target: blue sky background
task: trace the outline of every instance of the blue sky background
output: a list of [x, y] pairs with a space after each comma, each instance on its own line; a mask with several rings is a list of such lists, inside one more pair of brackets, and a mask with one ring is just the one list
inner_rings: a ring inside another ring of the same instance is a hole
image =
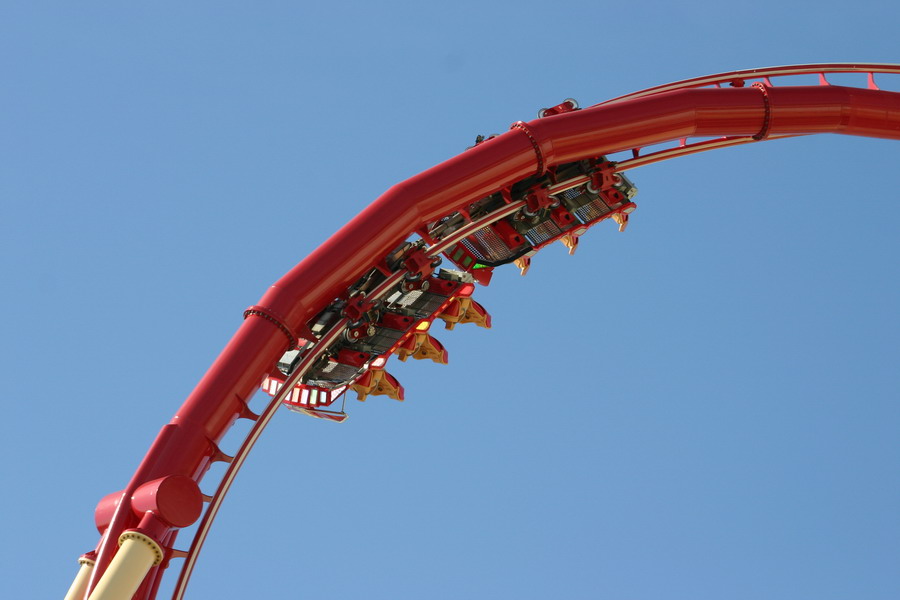
[[[450, 366], [393, 363], [408, 400], [347, 401], [352, 418], [340, 426], [283, 411], [277, 415], [232, 488], [198, 564], [188, 598], [349, 598], [896, 599], [900, 594], [898, 307], [899, 143], [821, 135], [714, 152], [634, 170], [639, 208], [624, 235], [607, 223], [586, 234], [574, 258], [560, 244], [539, 254], [525, 279], [509, 266], [475, 296], [495, 317], [492, 331], [466, 326], [438, 335], [451, 352]], [[0, 311], [0, 379], [5, 389], [0, 508], [5, 517], [0, 569], [9, 597], [61, 598], [75, 573], [77, 556], [94, 547], [93, 509], [100, 497], [123, 487], [151, 442], [267, 287], [388, 187], [460, 152], [479, 134], [499, 132], [570, 96], [586, 105], [665, 82], [740, 68], [811, 62], [900, 62], [896, 28], [900, 11], [888, 2], [760, 2], [725, 5], [719, 2], [551, 3], [523, 2], [387, 3], [211, 2], [153, 4], [10, 2], [0, 3]]]

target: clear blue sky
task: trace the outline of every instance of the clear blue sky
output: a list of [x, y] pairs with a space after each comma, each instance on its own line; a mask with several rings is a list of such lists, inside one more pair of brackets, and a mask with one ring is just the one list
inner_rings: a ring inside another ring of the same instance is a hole
[[[574, 258], [560, 245], [541, 252], [525, 279], [508, 267], [475, 296], [495, 317], [492, 331], [465, 326], [438, 336], [451, 352], [450, 365], [393, 364], [408, 393], [403, 405], [380, 397], [352, 404], [349, 422], [336, 426], [284, 411], [277, 415], [232, 489], [198, 565], [188, 598], [547, 598], [843, 600], [900, 598], [898, 303], [899, 142], [820, 135], [720, 151], [635, 170], [639, 208], [624, 235], [608, 223], [589, 232]], [[93, 509], [99, 498], [124, 486], [155, 434], [171, 416], [267, 286], [391, 185], [464, 150], [477, 134], [498, 132], [569, 96], [588, 104], [669, 81], [739, 68], [823, 61], [900, 62], [899, 9], [882, 1], [803, 3], [760, 1], [728, 6], [719, 2], [551, 3], [312, 3], [160, 2], [152, 7], [98, 3], [4, 2], [0, 8], [0, 267], [3, 282], [0, 375], [5, 391], [0, 510], [5, 515], [0, 570], [9, 597], [61, 598], [77, 568], [76, 558], [94, 546]]]

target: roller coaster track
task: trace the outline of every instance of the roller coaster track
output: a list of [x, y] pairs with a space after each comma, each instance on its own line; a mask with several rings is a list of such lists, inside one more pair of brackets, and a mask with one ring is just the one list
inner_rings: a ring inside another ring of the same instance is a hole
[[[183, 559], [172, 599], [182, 599], [200, 551], [227, 492], [257, 439], [282, 403], [295, 411], [338, 422], [347, 416], [331, 407], [348, 390], [403, 399], [403, 387], [383, 369], [391, 354], [447, 362], [442, 345], [429, 335], [431, 323], [441, 318], [449, 328], [469, 321], [489, 328], [490, 316], [471, 297], [476, 283], [488, 284], [493, 268], [512, 261], [525, 272], [534, 253], [558, 239], [574, 251], [579, 237], [595, 224], [611, 218], [623, 230], [634, 207], [635, 187], [623, 173], [641, 166], [709, 150], [774, 139], [822, 133], [834, 133], [900, 140], [900, 93], [878, 89], [875, 75], [900, 75], [900, 64], [814, 64], [735, 71], [653, 87], [580, 110], [572, 99], [541, 111], [538, 120], [514, 123], [507, 133], [481, 140], [461, 154], [391, 188], [270, 288], [257, 305], [247, 309], [242, 325], [169, 424], [165, 425], [125, 489], [104, 497], [94, 515], [102, 536], [97, 549], [82, 556], [82, 568], [66, 599], [155, 598], [170, 560]], [[106, 587], [127, 540], [137, 540], [149, 561], [126, 587]], [[233, 458], [222, 453], [217, 445], [239, 417], [254, 422]], [[212, 497], [201, 495], [198, 483], [216, 460], [229, 464]], [[858, 72], [866, 87], [832, 86], [829, 74]], [[188, 551], [174, 549], [177, 531], [200, 520]], [[247, 402], [260, 385], [273, 397], [259, 415], [252, 412]], [[781, 76], [819, 76], [816, 86], [777, 85]], [[452, 262], [458, 268], [437, 270], [441, 260]], [[608, 157], [625, 153], [619, 161]]]

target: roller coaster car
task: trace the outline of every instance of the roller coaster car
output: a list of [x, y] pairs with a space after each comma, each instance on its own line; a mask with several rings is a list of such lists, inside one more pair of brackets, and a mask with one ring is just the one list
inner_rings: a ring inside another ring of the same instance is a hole
[[[345, 335], [311, 365], [303, 378], [282, 401], [289, 409], [318, 418], [341, 422], [347, 418], [345, 413], [325, 410], [348, 389], [357, 392], [359, 400], [364, 400], [370, 395], [383, 395], [402, 401], [404, 397], [403, 386], [383, 369], [389, 357], [396, 353], [402, 362], [410, 357], [417, 359], [429, 359], [440, 364], [447, 364], [448, 352], [440, 342], [428, 333], [433, 321], [440, 318], [450, 330], [458, 323], [474, 323], [482, 327], [490, 327], [490, 316], [484, 308], [470, 297], [474, 290], [474, 277], [463, 271], [441, 269], [437, 274], [418, 280], [418, 286], [413, 289], [401, 285], [378, 303], [366, 301], [364, 296], [350, 294], [349, 300], [337, 300], [321, 313], [310, 328], [314, 333], [341, 317], [358, 319], [345, 330], [352, 335]], [[277, 369], [266, 378], [261, 388], [274, 398], [313, 345], [302, 339], [298, 347], [285, 353], [278, 362]], [[359, 282], [352, 288], [358, 291]]]
[[[362, 401], [370, 395], [383, 395], [403, 401], [404, 387], [383, 368], [392, 353], [400, 359], [428, 359], [443, 365], [448, 363], [448, 352], [441, 343], [427, 332], [436, 317], [444, 321], [447, 329], [453, 329], [457, 323], [474, 323], [484, 328], [491, 325], [489, 313], [470, 297], [476, 280], [486, 283], [489, 278], [479, 277], [479, 273], [509, 262], [516, 262], [525, 274], [534, 252], [559, 239], [573, 252], [581, 235], [594, 224], [611, 217], [624, 229], [628, 215], [636, 207], [631, 201], [637, 190], [629, 179], [615, 171], [615, 164], [602, 157], [556, 167], [544, 175], [528, 178], [429, 225], [419, 241], [402, 243], [375, 268], [366, 273], [306, 325], [312, 336], [318, 337], [342, 319], [348, 321], [342, 337], [315, 361], [283, 401], [291, 410], [334, 421], [344, 421], [347, 415], [324, 410], [350, 387]], [[297, 347], [285, 353], [262, 388], [274, 397], [315, 343], [301, 339]], [[487, 222], [444, 252], [447, 257], [464, 270], [436, 269], [441, 260], [425, 251], [425, 237], [431, 244], [476, 221]], [[405, 270], [405, 279], [383, 298], [373, 300], [367, 294], [390, 274]], [[506, 210], [493, 220], [490, 215]]]
[[[515, 261], [525, 273], [530, 263], [530, 256], [548, 244], [559, 239], [573, 252], [582, 233], [603, 219], [614, 218], [622, 230], [635, 206], [631, 201], [637, 190], [629, 179], [615, 171], [615, 164], [602, 158], [559, 166], [541, 177], [530, 177], [431, 224], [425, 233], [432, 241], [444, 238], [474, 220], [489, 220], [491, 215], [516, 201], [517, 206], [470, 234], [444, 253], [464, 270], [435, 270], [440, 261], [425, 253], [422, 242], [406, 242], [385, 258], [381, 268], [369, 271], [307, 325], [315, 337], [343, 318], [350, 320], [343, 337], [311, 365], [300, 383], [283, 400], [291, 410], [334, 421], [344, 421], [347, 415], [324, 410], [350, 387], [362, 401], [370, 395], [383, 395], [403, 401], [403, 386], [383, 368], [389, 356], [396, 353], [402, 362], [411, 357], [447, 364], [449, 352], [428, 331], [434, 319], [440, 318], [450, 330], [458, 323], [471, 323], [490, 328], [490, 314], [471, 298], [478, 272]], [[314, 343], [301, 340], [297, 348], [283, 354], [277, 369], [262, 386], [273, 397]], [[384, 298], [376, 302], [366, 297], [369, 290], [393, 271], [405, 268], [408, 277]]]
[[458, 266], [469, 272], [513, 262], [525, 261], [538, 250], [559, 239], [572, 251], [577, 244], [577, 238], [598, 222], [610, 218], [616, 221], [622, 231], [630, 214], [637, 207], [632, 201], [638, 190], [624, 174], [615, 172], [615, 163], [601, 158], [563, 165], [540, 177], [532, 177], [515, 184], [509, 189], [472, 204], [467, 212], [456, 212], [430, 226], [429, 235], [438, 239], [461, 227], [466, 221], [500, 209], [511, 202], [523, 202], [521, 209], [478, 230], [446, 251], [446, 256]]

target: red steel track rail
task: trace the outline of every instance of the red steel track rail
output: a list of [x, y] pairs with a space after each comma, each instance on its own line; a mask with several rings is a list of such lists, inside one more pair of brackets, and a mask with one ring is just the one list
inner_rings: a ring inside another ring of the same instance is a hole
[[[370, 301], [384, 297], [410, 276], [405, 267], [385, 268], [385, 257], [416, 232], [424, 235], [424, 256], [434, 258], [471, 233], [525, 208], [525, 201], [508, 199], [504, 207], [467, 223], [444, 239], [429, 240], [427, 226], [483, 198], [509, 190], [516, 183], [566, 164], [629, 150], [632, 156], [615, 164], [616, 172], [702, 151], [758, 141], [819, 133], [833, 133], [900, 140], [900, 93], [877, 89], [875, 74], [900, 74], [900, 65], [872, 64], [817, 64], [736, 71], [669, 84], [630, 94], [581, 110], [569, 111], [514, 125], [507, 131], [391, 188], [279, 280], [245, 314], [244, 322], [188, 398], [159, 434], [125, 489], [107, 496], [99, 503], [95, 517], [102, 536], [96, 551], [88, 554], [97, 560], [87, 590], [93, 589], [116, 553], [121, 534], [134, 530], [156, 541], [165, 555], [161, 563], [150, 569], [134, 598], [154, 599], [167, 565], [172, 558], [185, 558], [172, 598], [181, 599], [199, 552], [224, 497], [254, 443], [290, 391], [322, 353], [344, 335], [352, 319], [341, 318], [313, 336], [308, 324], [372, 268], [381, 270], [385, 278], [367, 294]], [[300, 339], [313, 341], [278, 393], [259, 416], [249, 411], [248, 401], [285, 352], [295, 347]], [[204, 497], [206, 510], [194, 509], [201, 479], [216, 460], [230, 463], [213, 497]], [[256, 421], [234, 457], [225, 457], [217, 445], [239, 417]], [[866, 88], [830, 85], [826, 73], [867, 73]], [[173, 549], [178, 530], [201, 517], [199, 527], [187, 552]], [[817, 83], [807, 86], [777, 86], [772, 80], [787, 75], [819, 75]], [[642, 156], [641, 148], [672, 142], [677, 145]], [[590, 182], [590, 177], [565, 182], [567, 187]]]

